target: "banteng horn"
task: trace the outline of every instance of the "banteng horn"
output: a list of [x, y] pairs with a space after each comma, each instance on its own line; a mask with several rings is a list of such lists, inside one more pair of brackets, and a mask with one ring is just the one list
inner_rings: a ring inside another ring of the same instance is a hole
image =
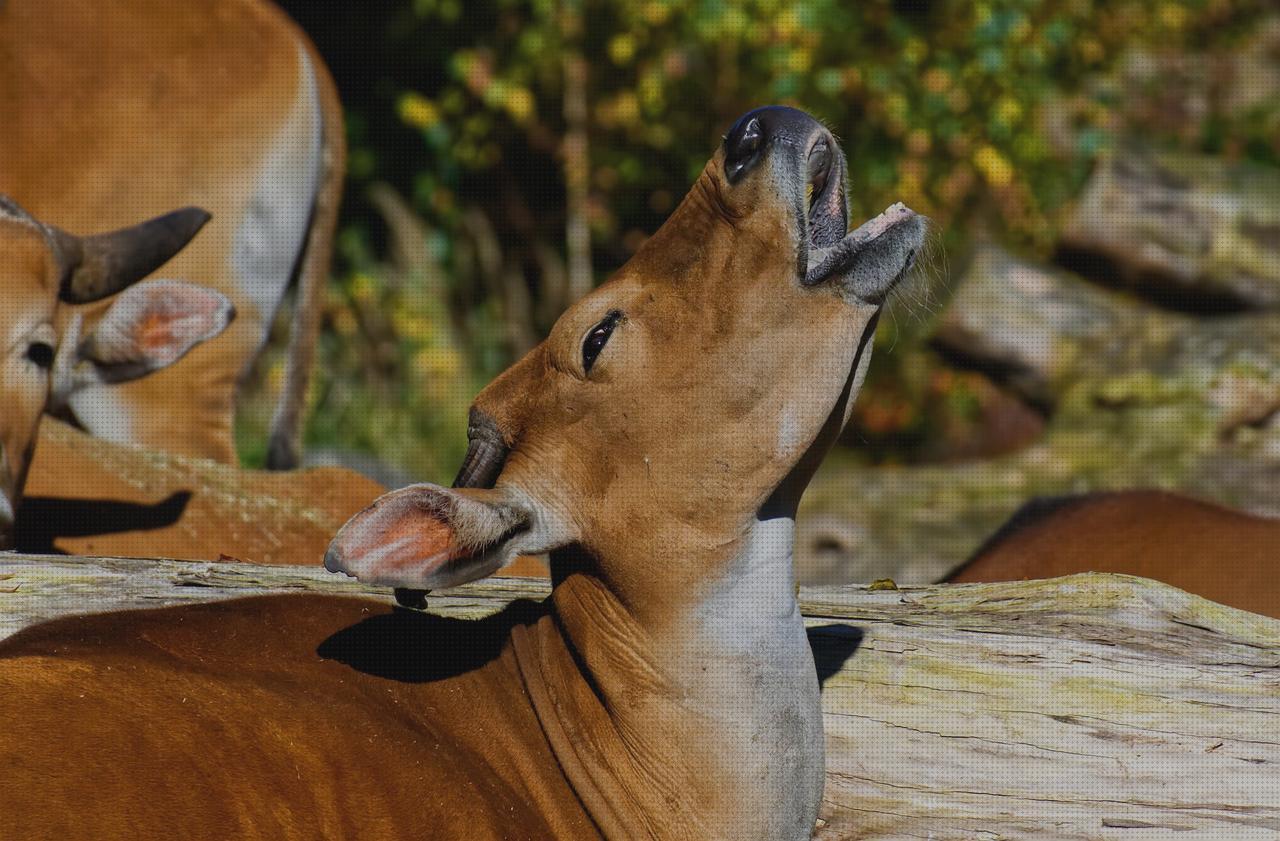
[[63, 278], [59, 293], [60, 298], [69, 303], [90, 303], [117, 293], [162, 266], [187, 244], [212, 216], [207, 211], [193, 207], [175, 211], [131, 227], [92, 236], [78, 237], [56, 228], [51, 228], [63, 267]]

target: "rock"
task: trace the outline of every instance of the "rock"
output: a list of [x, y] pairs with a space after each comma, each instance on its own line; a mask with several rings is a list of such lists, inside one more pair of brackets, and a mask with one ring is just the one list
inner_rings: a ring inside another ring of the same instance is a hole
[[1177, 317], [1135, 306], [1118, 294], [1084, 282], [1062, 270], [1017, 259], [994, 245], [978, 247], [950, 302], [935, 326], [935, 342], [944, 352], [961, 357], [964, 362], [991, 371], [1032, 402], [1051, 407], [1070, 383], [1091, 373], [1101, 373], [1122, 366], [1128, 368], [1147, 355], [1136, 348], [1135, 339], [1146, 335], [1154, 342], [1166, 341], [1179, 325]]
[[934, 341], [945, 353], [996, 373], [1031, 402], [1055, 408], [1057, 414], [1089, 415], [1094, 404], [1149, 402], [1195, 405], [1221, 434], [1267, 418], [1280, 407], [1280, 314], [1260, 313], [1202, 318], [1159, 310], [1118, 292], [1097, 287], [1068, 272], [1020, 260], [992, 245], [979, 248], [947, 309], [937, 322]]

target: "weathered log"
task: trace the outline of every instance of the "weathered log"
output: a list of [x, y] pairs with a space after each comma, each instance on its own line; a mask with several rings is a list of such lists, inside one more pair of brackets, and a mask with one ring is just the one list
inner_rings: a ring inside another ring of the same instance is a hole
[[1182, 154], [1129, 150], [1101, 160], [1061, 235], [1061, 260], [1098, 279], [1130, 283], [1155, 296], [1183, 306], [1241, 305], [1258, 309], [1280, 306], [1280, 170], [1250, 164], [1229, 164], [1219, 159]]
[[[1033, 401], [1048, 405], [1059, 403], [1074, 384], [1087, 379], [1112, 383], [1102, 391], [1119, 389], [1120, 379], [1162, 382], [1166, 392], [1204, 403], [1207, 411], [1220, 411], [1222, 427], [1263, 418], [1280, 407], [1280, 315], [1260, 314], [1199, 318], [1164, 311], [1085, 281], [1065, 271], [1021, 260], [994, 246], [980, 247], [935, 329], [935, 341], [944, 350], [1004, 374], [1015, 388]], [[1275, 266], [1280, 274], [1280, 252]]]
[[[1135, 828], [1193, 838], [1274, 838], [1280, 827], [1275, 781], [1280, 759], [1280, 622], [1226, 608], [1150, 581], [1122, 576], [1085, 575], [1051, 581], [872, 590], [853, 587], [804, 589], [801, 594], [821, 677], [828, 738], [828, 778], [818, 839], [1028, 837], [1040, 839], [1127, 838]], [[171, 604], [282, 592], [318, 592], [390, 597], [320, 569], [184, 562], [0, 555], [0, 638], [34, 622], [74, 613]], [[546, 581], [488, 580], [431, 596], [431, 611], [471, 619], [495, 611], [512, 598], [545, 596]]]

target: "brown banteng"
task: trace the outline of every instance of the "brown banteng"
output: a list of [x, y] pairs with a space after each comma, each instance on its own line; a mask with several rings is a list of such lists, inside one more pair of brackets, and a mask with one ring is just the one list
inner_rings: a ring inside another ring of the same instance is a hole
[[123, 0], [92, 4], [77, 0], [8, 0], [0, 3], [0, 188], [38, 218], [75, 231], [107, 231], [189, 204], [208, 209], [214, 216], [199, 240], [175, 259], [170, 270], [224, 293], [240, 315], [220, 341], [199, 348], [175, 368], [140, 382], [103, 384], [83, 389], [69, 399], [69, 410], [80, 424], [101, 438], [234, 463], [232, 429], [237, 385], [258, 355], [295, 267], [300, 281], [288, 370], [272, 433], [271, 466], [294, 466], [303, 397], [310, 369], [344, 166], [341, 112], [331, 80], [308, 39], [275, 7], [259, 0]]
[[520, 603], [484, 621], [459, 623], [361, 600], [296, 596], [59, 620], [21, 632], [0, 646], [0, 837], [63, 838], [88, 826], [100, 838], [760, 839], [794, 841], [811, 834], [823, 789], [824, 753], [818, 681], [795, 595], [791, 551], [798, 498], [847, 419], [867, 366], [879, 307], [921, 248], [925, 222], [900, 204], [847, 234], [844, 160], [828, 130], [797, 110], [769, 107], [742, 117], [668, 221], [611, 280], [566, 311], [545, 341], [483, 391], [475, 401], [469, 454], [455, 489], [420, 484], [391, 493], [347, 523], [328, 550], [327, 565], [388, 586], [431, 590], [484, 576], [520, 553], [552, 552], [553, 593], [544, 604]]
[[[43, 420], [15, 530], [14, 548], [21, 553], [65, 552], [71, 554], [246, 562], [276, 565], [317, 566], [337, 528], [386, 490], [381, 484], [343, 467], [327, 466], [285, 472], [253, 470], [190, 457], [140, 449], [94, 438], [55, 419]], [[504, 576], [546, 575], [545, 565], [534, 559], [521, 559], [501, 571]]]
[[[0, 286], [5, 302], [0, 311], [3, 356], [0, 360], [0, 398], [5, 404], [0, 416], [0, 542], [9, 543], [16, 508], [23, 490], [41, 416], [64, 406], [89, 389], [140, 378], [175, 362], [196, 345], [223, 332], [235, 313], [227, 298], [214, 290], [173, 280], [155, 279], [137, 283], [184, 247], [209, 217], [202, 211], [190, 207], [126, 229], [82, 238], [36, 220], [5, 196], [0, 196]], [[83, 306], [106, 299], [106, 309]]]
[[1280, 618], [1280, 520], [1257, 517], [1198, 500], [1166, 492], [1139, 490], [1035, 501], [1025, 506], [964, 565], [950, 576], [949, 582], [986, 582], [1049, 578], [1085, 572], [1121, 573], [1155, 579], [1216, 602]]
[[15, 531], [14, 546], [19, 553], [65, 552], [74, 555], [99, 555], [217, 561], [221, 559], [275, 565], [316, 565], [337, 528], [386, 490], [380, 484], [342, 467], [317, 467], [285, 472], [254, 470], [179, 455], [145, 450], [98, 439], [50, 417], [43, 422]]

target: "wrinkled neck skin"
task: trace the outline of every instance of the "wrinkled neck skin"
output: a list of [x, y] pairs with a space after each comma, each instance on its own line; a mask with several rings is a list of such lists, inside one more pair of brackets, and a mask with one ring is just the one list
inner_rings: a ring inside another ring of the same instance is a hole
[[552, 597], [553, 614], [526, 631], [518, 628], [513, 647], [537, 714], [566, 776], [607, 840], [698, 841], [738, 839], [793, 841], [810, 838], [822, 791], [824, 764], [819, 686], [792, 582], [791, 560], [792, 520], [781, 518], [756, 523], [732, 564], [736, 577], [722, 581], [686, 620], [655, 629], [642, 625], [594, 574], [575, 570], [558, 582]]
[[518, 630], [513, 646], [537, 714], [569, 780], [606, 839], [799, 841], [811, 837], [821, 799], [825, 767], [820, 690], [795, 591], [792, 558], [796, 509], [801, 493], [845, 422], [868, 363], [874, 318], [857, 349], [846, 385], [810, 449], [726, 551], [728, 557], [709, 560], [706, 566], [725, 572], [681, 602], [667, 602], [667, 621], [630, 609], [597, 572], [603, 565], [576, 549], [553, 554], [553, 612], [537, 625]]

